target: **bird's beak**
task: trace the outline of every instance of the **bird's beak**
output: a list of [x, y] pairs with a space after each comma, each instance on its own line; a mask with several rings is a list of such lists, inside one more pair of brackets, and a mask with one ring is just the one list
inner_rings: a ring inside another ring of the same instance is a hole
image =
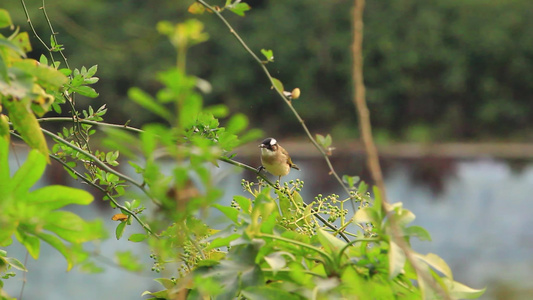
[[257, 147], [261, 148], [265, 148], [265, 145], [263, 144], [261, 144]]

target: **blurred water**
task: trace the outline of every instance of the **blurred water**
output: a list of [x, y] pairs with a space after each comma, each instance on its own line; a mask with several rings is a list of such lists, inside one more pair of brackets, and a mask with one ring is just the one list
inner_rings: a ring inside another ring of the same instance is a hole
[[[488, 292], [482, 299], [504, 299], [495, 296], [502, 286], [523, 290], [533, 288], [533, 239], [531, 214], [533, 207], [531, 200], [533, 193], [533, 165], [526, 166], [520, 173], [513, 172], [505, 162], [484, 160], [458, 162], [456, 174], [445, 180], [443, 193], [436, 195], [426, 186], [412, 183], [409, 175], [409, 164], [397, 164], [386, 178], [389, 198], [393, 202], [400, 201], [417, 216], [414, 224], [422, 226], [428, 230], [433, 238], [432, 242], [414, 242], [413, 246], [416, 251], [423, 253], [433, 252], [439, 255], [450, 265], [456, 280], [476, 288], [487, 286]], [[103, 274], [85, 274], [76, 270], [65, 272], [66, 264], [62, 256], [46, 244], [42, 244], [41, 258], [36, 261], [29, 257], [27, 264], [29, 271], [23, 299], [141, 299], [140, 294], [146, 290], [156, 291], [160, 287], [150, 279], [162, 276], [154, 273], [135, 274], [113, 267], [107, 267]], [[130, 243], [125, 239], [118, 241], [112, 236], [98, 247], [102, 257], [112, 259], [115, 251], [130, 250], [140, 256], [148, 271], [151, 266], [148, 249], [141, 244]], [[212, 171], [219, 173], [215, 177], [222, 178], [219, 183], [226, 190], [222, 202], [229, 203], [232, 195], [243, 193], [240, 184], [242, 174], [232, 172], [230, 167], [223, 166]], [[86, 219], [102, 217], [112, 235], [117, 224], [109, 219], [113, 212], [104, 212], [96, 206], [72, 208]], [[13, 296], [18, 296], [22, 283], [22, 276], [19, 272], [16, 277], [5, 281], [5, 289]], [[26, 253], [23, 247], [16, 244], [7, 248], [8, 254], [23, 261]], [[288, 178], [304, 177], [307, 187], [312, 186], [311, 172], [293, 173]], [[129, 228], [125, 236], [142, 230], [137, 227]], [[525, 296], [516, 296], [505, 299], [529, 299]], [[303, 169], [312, 169], [312, 165], [302, 164]], [[305, 193], [305, 187], [303, 193], [304, 198], [316, 196]]]

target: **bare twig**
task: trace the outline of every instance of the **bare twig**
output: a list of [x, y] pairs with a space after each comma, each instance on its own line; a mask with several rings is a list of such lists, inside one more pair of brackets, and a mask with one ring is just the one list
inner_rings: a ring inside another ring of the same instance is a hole
[[[126, 130], [138, 133], [140, 133], [144, 132], [143, 130], [133, 127], [125, 125], [108, 123], [89, 120], [79, 119], [78, 121], [83, 124], [88, 124], [98, 126], [112, 127]], [[73, 120], [72, 118], [68, 117], [49, 117], [45, 118], [40, 118], [36, 120], [41, 123], [52, 122], [72, 122]]]

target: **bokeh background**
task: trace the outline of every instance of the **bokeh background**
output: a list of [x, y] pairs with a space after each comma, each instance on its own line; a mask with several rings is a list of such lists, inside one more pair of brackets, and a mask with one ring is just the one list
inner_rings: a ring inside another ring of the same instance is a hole
[[[457, 280], [477, 288], [487, 286], [486, 299], [530, 299], [533, 294], [533, 246], [532, 221], [533, 169], [531, 144], [533, 137], [533, 0], [396, 0], [392, 1], [367, 1], [364, 19], [364, 74], [375, 139], [384, 155], [383, 162], [390, 200], [400, 201], [417, 215], [416, 223], [430, 230], [434, 241], [414, 244], [417, 251], [438, 253], [450, 264]], [[180, 22], [194, 17], [203, 22], [211, 39], [189, 51], [187, 71], [212, 83], [212, 92], [205, 97], [206, 104], [226, 104], [232, 112], [241, 112], [250, 117], [250, 125], [285, 142], [295, 161], [305, 166], [305, 173], [292, 175], [306, 178], [308, 196], [337, 191], [318, 154], [307, 142], [298, 122], [270, 88], [265, 76], [219, 21], [211, 14], [192, 16], [186, 10], [193, 1], [72, 1], [46, 0], [46, 10], [72, 67], [98, 65], [99, 82], [95, 87], [101, 97], [94, 99], [77, 98], [79, 107], [108, 105], [107, 122], [138, 125], [159, 120], [128, 99], [127, 90], [134, 85], [154, 94], [160, 87], [154, 74], [176, 63], [175, 53], [167, 38], [157, 33], [156, 24], [161, 20]], [[303, 97], [293, 103], [313, 133], [331, 134], [337, 149], [332, 159], [341, 174], [357, 175], [369, 180], [360, 146], [356, 112], [352, 103], [351, 12], [353, 1], [339, 0], [248, 1], [252, 8], [244, 19], [227, 11], [227, 17], [256, 54], [263, 48], [274, 50], [275, 63], [268, 65], [273, 76], [281, 80], [287, 89], [300, 87]], [[42, 1], [27, 1], [28, 11], [38, 33], [47, 40], [50, 32], [42, 13]], [[23, 31], [30, 31], [20, 1], [4, 1], [3, 5]], [[79, 286], [75, 283], [68, 286], [94, 291], [93, 275], [82, 275]], [[252, 174], [234, 174], [227, 180], [235, 185], [225, 196], [239, 192], [239, 178]], [[257, 165], [259, 159], [246, 148], [241, 159]], [[46, 50], [33, 38], [34, 54], [36, 58]], [[39, 289], [39, 277], [27, 283], [26, 289]], [[79, 299], [93, 299], [87, 291]]]

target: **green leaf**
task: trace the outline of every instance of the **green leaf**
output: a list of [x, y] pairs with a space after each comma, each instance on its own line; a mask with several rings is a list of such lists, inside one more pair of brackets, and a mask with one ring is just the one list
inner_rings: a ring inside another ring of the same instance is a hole
[[227, 124], [226, 127], [227, 132], [234, 133], [232, 134], [237, 134], [243, 131], [248, 125], [248, 118], [243, 114], [239, 113], [232, 116], [232, 117]]
[[126, 222], [124, 221], [118, 224], [115, 232], [117, 240], [120, 240], [125, 230]]
[[9, 112], [10, 119], [14, 127], [20, 134], [24, 140], [30, 147], [39, 151], [44, 157], [46, 162], [50, 163], [48, 148], [43, 134], [35, 116], [30, 110], [28, 106], [22, 101], [15, 100], [9, 101], [10, 100], [2, 102]]
[[378, 225], [379, 225], [381, 221], [375, 208], [373, 207], [364, 207], [366, 208], [358, 209], [353, 218], [354, 222], [357, 223], [372, 223], [377, 226]]
[[95, 75], [97, 71], [98, 67], [98, 65], [96, 65], [92, 66], [86, 73], [85, 76], [90, 78], [91, 77]]
[[337, 238], [331, 234], [327, 232], [321, 228], [317, 228], [317, 235], [318, 239], [323, 247], [327, 250], [329, 250], [327, 252], [334, 254], [338, 253], [343, 248], [347, 245], [346, 244], [345, 242]]
[[373, 206], [374, 207], [378, 217], [381, 220], [383, 214], [382, 213], [382, 204], [381, 193], [378, 187], [377, 186], [373, 186], [374, 197], [374, 201]]
[[290, 300], [294, 300], [301, 299], [300, 297], [283, 289], [266, 286], [257, 286], [253, 287], [247, 287], [242, 290], [242, 294], [246, 299], [253, 300], [272, 300], [277, 299]]
[[102, 273], [106, 270], [105, 269], [97, 265], [93, 262], [91, 261], [87, 261], [89, 262], [85, 262], [80, 265], [79, 270], [83, 272], [93, 274]]
[[237, 202], [237, 203], [240, 207], [242, 211], [243, 212], [249, 215], [251, 206], [251, 201], [249, 198], [242, 196], [237, 195], [233, 197], [233, 200]]
[[211, 114], [216, 118], [224, 118], [229, 115], [229, 110], [227, 106], [222, 104], [218, 104], [220, 105], [212, 105], [204, 108], [203, 111], [204, 114]]
[[[13, 66], [35, 77], [40, 85], [42, 84], [56, 88], [62, 87], [68, 81], [67, 77], [60, 72], [54, 68], [49, 66], [46, 64], [39, 64], [36, 60], [30, 59], [26, 59], [12, 63]], [[46, 59], [43, 54], [40, 59]]]
[[[46, 162], [42, 154], [35, 150], [31, 150], [24, 164], [17, 170], [12, 179], [12, 187], [15, 194], [26, 193], [41, 177], [45, 170]], [[24, 199], [19, 199], [26, 202], [31, 200], [24, 196]]]
[[[2, 55], [0, 55], [0, 82], [2, 82], [2, 86], [5, 86], [10, 83], [10, 79], [8, 73], [8, 68], [6, 63]], [[3, 94], [6, 92], [2, 93]]]
[[75, 87], [73, 86], [69, 88], [74, 92], [79, 94], [90, 98], [94, 98], [98, 97], [99, 94], [92, 88], [88, 86], [79, 86]]
[[132, 252], [128, 250], [129, 251], [120, 251], [115, 253], [119, 265], [125, 268], [130, 271], [138, 272], [143, 270], [143, 265], [139, 262], [139, 258], [132, 253]]
[[17, 269], [23, 271], [28, 271], [24, 265], [17, 259], [12, 257], [6, 257], [5, 260], [8, 264]]
[[403, 269], [405, 264], [406, 258], [406, 256], [404, 252], [395, 242], [391, 241], [390, 241], [388, 254], [389, 262], [389, 278], [392, 279], [396, 277]]
[[360, 178], [359, 176], [353, 176], [343, 175], [342, 180], [343, 178], [343, 182], [347, 183], [350, 188], [354, 188], [356, 183], [359, 182]]
[[273, 78], [272, 77], [273, 87], [281, 93], [283, 94], [284, 88], [284, 87], [281, 81], [275, 78]]
[[4, 9], [0, 9], [0, 28], [3, 28], [14, 25], [13, 24], [11, 18], [7, 10]]
[[189, 95], [184, 103], [182, 103], [181, 109], [179, 112], [179, 121], [182, 128], [189, 128], [193, 126], [196, 122], [198, 114], [202, 111], [202, 97], [198, 94], [194, 93], [194, 94]]
[[40, 242], [39, 238], [36, 237], [31, 235], [31, 236], [27, 234], [19, 228], [15, 231], [15, 235], [18, 241], [23, 245], [24, 245], [28, 252], [34, 259], [38, 259], [39, 258], [40, 250]]
[[104, 230], [102, 220], [96, 220], [92, 222], [87, 222], [79, 216], [72, 212], [68, 211], [53, 211], [46, 214], [43, 220], [45, 221], [43, 228], [54, 233], [66, 241], [74, 244], [78, 244], [102, 238], [106, 236], [107, 231]]
[[416, 237], [421, 241], [431, 241], [431, 237], [428, 231], [422, 227], [418, 226], [409, 226], [411, 227], [407, 227], [403, 230], [405, 234], [405, 235], [410, 236]]
[[451, 280], [453, 280], [453, 275], [451, 270], [445, 261], [437, 255], [432, 253], [429, 253], [425, 255], [417, 254], [419, 253], [414, 253], [414, 256], [423, 261], [431, 267], [438, 271], [442, 273]]
[[272, 50], [262, 49], [261, 48], [261, 52], [265, 57], [268, 62], [274, 62], [274, 55]]
[[477, 298], [484, 294], [486, 288], [480, 289], [474, 289], [455, 281], [451, 280], [447, 278], [443, 278], [443, 282], [445, 283], [448, 288], [449, 293], [452, 299], [472, 299]]
[[324, 149], [328, 149], [331, 145], [332, 143], [332, 139], [329, 133], [326, 137], [322, 136], [324, 135], [316, 134], [316, 138], [319, 145], [321, 145]]
[[29, 40], [29, 36], [27, 32], [22, 32], [18, 34], [11, 41], [26, 53], [31, 52], [32, 50], [31, 44]]
[[224, 206], [216, 203], [212, 205], [220, 211], [227, 217], [235, 223], [239, 222], [238, 221], [238, 217], [239, 211], [236, 209], [232, 207]]
[[235, 233], [228, 236], [219, 237], [214, 239], [213, 240], [209, 245], [207, 248], [208, 249], [213, 249], [221, 247], [225, 247], [229, 246], [230, 242], [234, 241], [235, 240], [240, 237], [241, 237], [241, 234], [237, 233]]
[[33, 232], [36, 236], [50, 245], [60, 252], [65, 258], [67, 262], [67, 271], [71, 270], [72, 267], [74, 262], [73, 259], [71, 252], [70, 252], [65, 244], [57, 237], [56, 236], [41, 232]]
[[43, 54], [42, 53], [39, 59], [39, 62], [40, 64], [48, 66], [48, 61], [47, 57]]
[[129, 241], [134, 242], [141, 242], [145, 240], [148, 236], [145, 234], [135, 233], [137, 234], [132, 234], [128, 239]]
[[28, 201], [35, 205], [39, 205], [42, 209], [49, 210], [54, 210], [70, 204], [87, 205], [93, 201], [93, 196], [89, 193], [83, 190], [59, 185], [51, 185], [36, 190], [30, 193], [28, 197]]
[[251, 7], [246, 3], [241, 2], [230, 6], [228, 6], [228, 9], [236, 14], [240, 16], [245, 16], [245, 12], [251, 9]]
[[176, 282], [173, 281], [167, 278], [157, 278], [153, 280], [157, 282], [160, 284], [165, 288], [167, 289], [171, 289], [172, 287], [176, 286]]
[[6, 191], [10, 179], [9, 156], [10, 134], [9, 130], [9, 126], [7, 116], [0, 113], [0, 191]]
[[284, 268], [287, 264], [286, 258], [283, 256], [288, 256], [294, 260], [295, 260], [295, 258], [291, 253], [283, 251], [278, 251], [276, 252], [270, 253], [270, 254], [264, 257], [265, 261], [267, 262], [274, 272], [274, 276], [277, 271], [278, 271]]
[[128, 97], [141, 106], [146, 109], [152, 112], [168, 121], [171, 121], [172, 116], [168, 109], [156, 102], [156, 100], [148, 94], [138, 88], [134, 87], [128, 90]]
[[199, 3], [195, 2], [188, 7], [188, 12], [192, 14], [203, 14], [205, 10], [205, 7]]

